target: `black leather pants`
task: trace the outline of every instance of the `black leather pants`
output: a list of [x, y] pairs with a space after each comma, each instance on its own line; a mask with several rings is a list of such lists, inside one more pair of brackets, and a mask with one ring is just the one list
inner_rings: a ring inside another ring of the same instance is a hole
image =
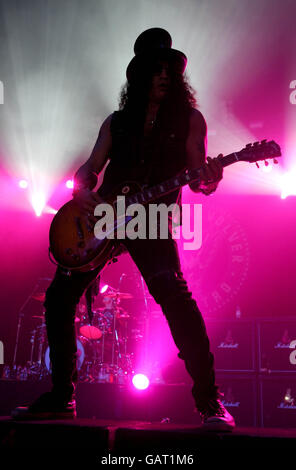
[[[186, 282], [181, 271], [177, 245], [171, 238], [167, 240], [153, 240], [126, 240], [122, 241], [139, 269], [146, 283], [151, 294], [160, 306], [168, 322], [172, 335], [179, 352], [179, 357], [185, 361], [185, 366], [193, 381], [192, 393], [196, 403], [197, 407], [202, 406], [207, 400], [218, 396], [218, 388], [215, 384], [215, 376], [213, 364], [214, 360], [209, 348], [209, 343], [204, 322], [196, 303], [188, 289]], [[84, 291], [92, 280], [99, 274], [100, 268], [87, 273], [72, 273], [69, 277], [58, 267], [55, 277], [47, 291], [45, 304], [47, 333], [50, 350], [50, 357], [52, 364], [52, 374], [53, 390], [68, 397], [73, 393], [77, 379], [76, 362], [75, 309]]]

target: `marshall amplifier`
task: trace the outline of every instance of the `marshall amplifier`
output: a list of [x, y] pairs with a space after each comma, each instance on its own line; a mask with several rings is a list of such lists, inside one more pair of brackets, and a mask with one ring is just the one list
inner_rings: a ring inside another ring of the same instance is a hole
[[224, 405], [231, 414], [232, 414], [236, 421], [238, 426], [257, 426], [259, 422], [257, 396], [258, 398], [256, 378], [252, 375], [230, 374], [226, 374], [216, 373], [216, 381], [219, 386], [219, 389], [224, 395], [221, 400]]
[[258, 323], [259, 363], [259, 370], [261, 373], [265, 372], [269, 373], [290, 372], [296, 373], [296, 320], [290, 318], [286, 320], [265, 320]]
[[282, 375], [279, 377], [264, 377], [260, 378], [260, 389], [259, 393], [260, 397], [260, 425], [263, 427], [270, 427], [295, 428], [296, 424], [296, 376], [291, 374], [288, 376]]
[[215, 367], [217, 371], [255, 372], [255, 325], [252, 321], [236, 320], [232, 321], [206, 321], [207, 332], [210, 340], [211, 350], [215, 358]]

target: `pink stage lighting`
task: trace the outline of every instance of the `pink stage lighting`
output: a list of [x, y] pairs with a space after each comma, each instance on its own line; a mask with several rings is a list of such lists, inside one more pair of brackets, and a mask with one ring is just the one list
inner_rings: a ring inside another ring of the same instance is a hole
[[133, 377], [132, 382], [135, 388], [139, 390], [144, 390], [148, 388], [150, 383], [148, 377], [143, 374], [135, 374]]
[[73, 189], [74, 185], [74, 184], [73, 180], [67, 180], [66, 183], [66, 187], [69, 189]]
[[106, 292], [109, 286], [106, 284], [100, 289], [100, 293], [102, 294]]
[[22, 179], [23, 180], [20, 180], [18, 184], [20, 188], [25, 189], [28, 187], [28, 182], [26, 180]]

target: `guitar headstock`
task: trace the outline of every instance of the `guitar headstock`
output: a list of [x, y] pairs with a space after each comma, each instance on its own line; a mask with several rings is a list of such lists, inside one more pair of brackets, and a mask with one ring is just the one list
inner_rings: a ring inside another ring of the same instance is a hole
[[247, 144], [246, 147], [239, 152], [235, 153], [240, 161], [246, 161], [252, 163], [269, 159], [274, 159], [281, 156], [281, 150], [279, 145], [275, 141], [271, 141], [267, 142], [267, 140], [263, 140], [260, 142], [258, 142]]

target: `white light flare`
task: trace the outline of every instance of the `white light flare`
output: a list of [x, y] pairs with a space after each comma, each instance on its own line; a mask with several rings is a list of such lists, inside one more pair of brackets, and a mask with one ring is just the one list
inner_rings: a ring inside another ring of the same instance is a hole
[[68, 189], [72, 189], [74, 188], [74, 184], [73, 180], [67, 180], [66, 182], [66, 186]]
[[45, 214], [50, 214], [54, 215], [59, 211], [50, 206], [46, 205], [43, 210], [42, 212], [43, 214], [47, 213]]
[[272, 171], [273, 167], [272, 161], [266, 161], [266, 164], [265, 161], [263, 166], [261, 166], [261, 170], [265, 173], [270, 173]]
[[31, 203], [35, 213], [37, 217], [40, 217], [45, 206], [46, 202], [44, 193], [40, 192], [34, 192], [31, 197]]
[[106, 292], [109, 286], [106, 284], [100, 289], [100, 293], [102, 294]]
[[280, 182], [281, 190], [281, 198], [284, 199], [292, 195], [296, 196], [296, 168], [295, 168], [290, 171], [282, 175]]
[[150, 383], [150, 382], [147, 376], [143, 374], [135, 374], [132, 379], [132, 382], [135, 388], [139, 390], [144, 390], [148, 388]]
[[20, 188], [25, 189], [28, 187], [28, 183], [27, 180], [21, 179], [23, 180], [20, 180], [18, 184]]

